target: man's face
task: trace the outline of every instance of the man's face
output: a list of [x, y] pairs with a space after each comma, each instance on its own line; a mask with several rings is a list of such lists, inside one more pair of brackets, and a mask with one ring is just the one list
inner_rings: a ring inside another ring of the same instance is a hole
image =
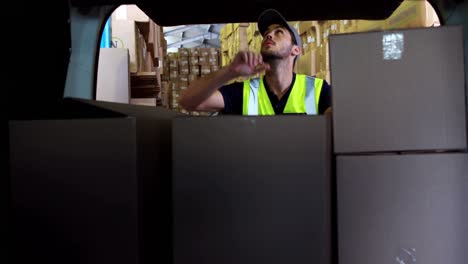
[[292, 39], [291, 34], [287, 29], [277, 24], [274, 24], [269, 26], [263, 37], [261, 49], [261, 54], [265, 62], [268, 62], [272, 60], [280, 60], [285, 59], [291, 56], [291, 51], [293, 47]]

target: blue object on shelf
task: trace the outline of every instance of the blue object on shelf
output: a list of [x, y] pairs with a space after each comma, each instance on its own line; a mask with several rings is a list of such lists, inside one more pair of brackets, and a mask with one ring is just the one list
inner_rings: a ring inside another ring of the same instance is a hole
[[108, 19], [104, 27], [101, 38], [100, 47], [101, 48], [110, 48], [111, 46], [111, 32], [110, 23], [110, 19]]

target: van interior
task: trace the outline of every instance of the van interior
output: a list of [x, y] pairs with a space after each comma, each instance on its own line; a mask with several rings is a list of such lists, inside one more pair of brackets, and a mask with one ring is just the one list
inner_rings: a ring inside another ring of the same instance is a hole
[[[0, 257], [1, 263], [184, 263], [285, 263], [289, 262], [310, 263], [468, 263], [466, 248], [468, 241], [468, 153], [467, 149], [468, 2], [464, 0], [427, 0], [437, 17], [437, 25], [431, 24], [425, 29], [442, 29], [431, 35], [410, 30], [373, 30], [333, 36], [335, 54], [346, 54], [346, 44], [354, 48], [396, 31], [430, 41], [410, 44], [425, 55], [440, 51], [433, 43], [453, 48], [454, 52], [437, 53], [443, 61], [444, 54], [461, 55], [439, 64], [440, 76], [457, 77], [453, 94], [441, 92], [437, 100], [425, 94], [420, 101], [441, 103], [413, 112], [402, 112], [405, 108], [375, 112], [381, 119], [367, 119], [366, 111], [356, 106], [346, 108], [346, 99], [356, 95], [352, 90], [336, 94], [333, 117], [322, 116], [304, 117], [300, 116], [248, 117], [220, 116], [198, 117], [170, 109], [100, 101], [96, 99], [100, 42], [106, 22], [120, 5], [135, 4], [161, 27], [208, 24], [255, 23], [259, 14], [267, 8], [277, 9], [290, 21], [386, 20], [403, 2], [423, 0], [359, 0], [295, 1], [263, 0], [162, 2], [142, 0], [69, 0], [62, 1], [23, 3], [6, 16], [13, 22], [8, 26], [7, 75], [13, 81], [7, 85], [7, 120], [4, 124], [4, 171], [1, 184], [6, 215], [1, 225], [8, 251]], [[331, 54], [331, 88], [340, 87], [340, 77], [353, 81], [337, 63], [342, 62]], [[397, 96], [403, 101], [419, 91], [418, 85], [410, 86], [408, 92]], [[362, 117], [355, 119], [337, 115], [347, 111]], [[458, 46], [437, 40], [437, 36], [445, 36]], [[397, 125], [402, 135], [390, 134]], [[339, 71], [342, 75], [333, 75], [334, 64]], [[399, 116], [407, 117], [404, 124], [398, 121]], [[361, 130], [352, 128], [355, 124], [362, 124]], [[449, 91], [452, 87], [437, 87]], [[438, 89], [427, 88], [437, 94]], [[380, 98], [376, 87], [375, 97]]]

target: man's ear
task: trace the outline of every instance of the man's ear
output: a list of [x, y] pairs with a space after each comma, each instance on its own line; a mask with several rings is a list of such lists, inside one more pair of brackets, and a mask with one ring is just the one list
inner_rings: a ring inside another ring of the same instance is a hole
[[302, 49], [301, 47], [297, 45], [293, 45], [293, 47], [291, 51], [292, 55], [296, 56], [301, 54]]

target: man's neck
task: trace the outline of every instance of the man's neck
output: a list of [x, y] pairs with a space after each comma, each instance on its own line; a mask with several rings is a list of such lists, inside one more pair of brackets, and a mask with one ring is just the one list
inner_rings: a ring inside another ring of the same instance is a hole
[[265, 78], [266, 83], [267, 82], [268, 86], [273, 93], [280, 99], [286, 92], [291, 85], [293, 78], [292, 64], [290, 66], [288, 62], [283, 64], [272, 65], [271, 69], [266, 73]]

